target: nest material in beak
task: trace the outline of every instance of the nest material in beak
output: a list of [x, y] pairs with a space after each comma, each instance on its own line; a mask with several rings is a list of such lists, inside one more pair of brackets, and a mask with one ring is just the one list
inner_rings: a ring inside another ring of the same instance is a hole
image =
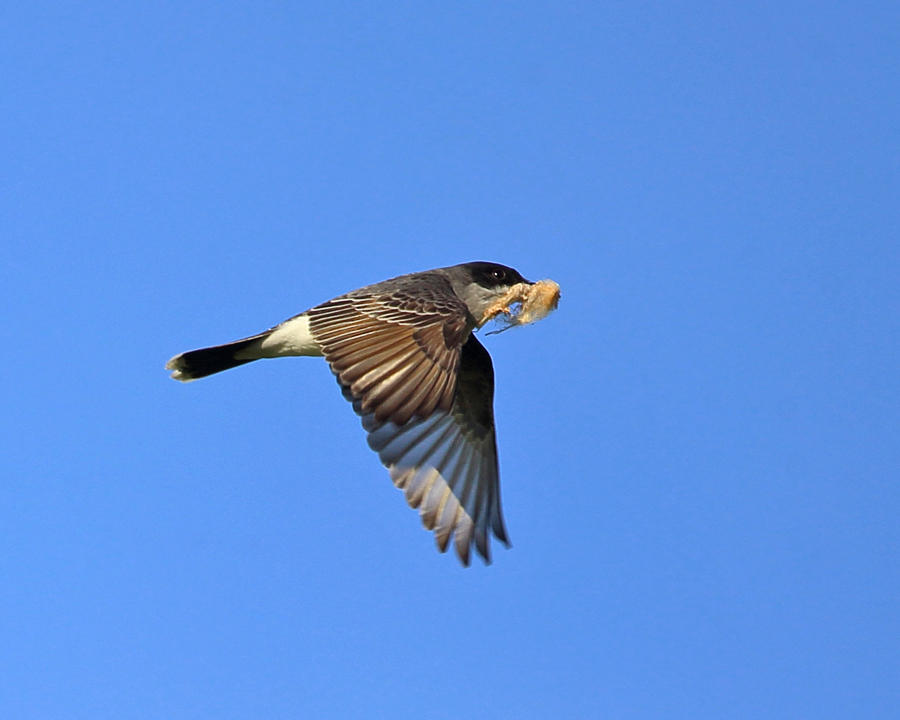
[[503, 314], [502, 320], [507, 326], [496, 332], [501, 332], [511, 327], [533, 323], [544, 318], [557, 308], [560, 296], [560, 286], [555, 282], [549, 279], [539, 281], [533, 284], [521, 283], [512, 286], [505, 295], [487, 309], [482, 320], [481, 325], [498, 316]]

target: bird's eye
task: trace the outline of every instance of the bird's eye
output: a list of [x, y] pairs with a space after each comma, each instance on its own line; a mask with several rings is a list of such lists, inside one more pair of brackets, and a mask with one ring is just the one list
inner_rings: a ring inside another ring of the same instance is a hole
[[501, 281], [505, 279], [506, 275], [505, 270], [498, 268], [491, 270], [490, 275], [494, 280]]

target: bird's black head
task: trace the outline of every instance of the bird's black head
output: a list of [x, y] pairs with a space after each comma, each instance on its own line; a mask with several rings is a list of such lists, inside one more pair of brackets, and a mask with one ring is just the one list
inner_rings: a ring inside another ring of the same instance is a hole
[[487, 311], [501, 299], [511, 287], [520, 283], [533, 284], [523, 278], [519, 272], [512, 268], [500, 264], [487, 262], [470, 262], [438, 270], [448, 278], [457, 297], [463, 301], [479, 327], [483, 324]]
[[493, 288], [508, 287], [520, 283], [529, 283], [517, 270], [497, 263], [478, 261], [462, 265], [471, 273], [472, 281], [485, 288]]

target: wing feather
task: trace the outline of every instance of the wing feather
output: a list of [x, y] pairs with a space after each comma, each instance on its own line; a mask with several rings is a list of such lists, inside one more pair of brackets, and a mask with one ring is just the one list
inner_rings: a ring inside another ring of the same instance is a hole
[[388, 468], [395, 485], [403, 491], [410, 506], [419, 509], [424, 527], [433, 530], [438, 550], [445, 551], [452, 541], [459, 560], [465, 565], [469, 564], [472, 545], [487, 563], [491, 559], [489, 537], [492, 532], [501, 541], [508, 544], [500, 510], [498, 465], [491, 407], [492, 392], [484, 395], [485, 386], [482, 375], [490, 368], [472, 360], [471, 355], [482, 361], [486, 356], [470, 348], [475, 338], [470, 338], [463, 353], [462, 365], [453, 406], [450, 411], [436, 410], [425, 418], [414, 417], [404, 424], [378, 420], [374, 413], [361, 411], [358, 401], [353, 405], [361, 415], [369, 444]]

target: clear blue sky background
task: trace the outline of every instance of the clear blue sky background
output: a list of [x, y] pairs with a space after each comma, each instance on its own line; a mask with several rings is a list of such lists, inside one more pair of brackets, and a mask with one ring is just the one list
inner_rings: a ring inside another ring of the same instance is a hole
[[[7, 5], [0, 26], [0, 214], [3, 339], [0, 476], [0, 716], [7, 718], [784, 718], [895, 718], [898, 704], [900, 449], [900, 191], [900, 11], [896, 2], [615, 3], [176, 3], [28, 2]], [[251, 334], [334, 295], [396, 274], [475, 259], [504, 261], [531, 278], [552, 277], [564, 288], [560, 311], [541, 323], [484, 340], [494, 359], [504, 507], [514, 548], [467, 570], [439, 553], [376, 459], [323, 361], [302, 358], [253, 364], [185, 387], [168, 379], [162, 365], [175, 352]]]

